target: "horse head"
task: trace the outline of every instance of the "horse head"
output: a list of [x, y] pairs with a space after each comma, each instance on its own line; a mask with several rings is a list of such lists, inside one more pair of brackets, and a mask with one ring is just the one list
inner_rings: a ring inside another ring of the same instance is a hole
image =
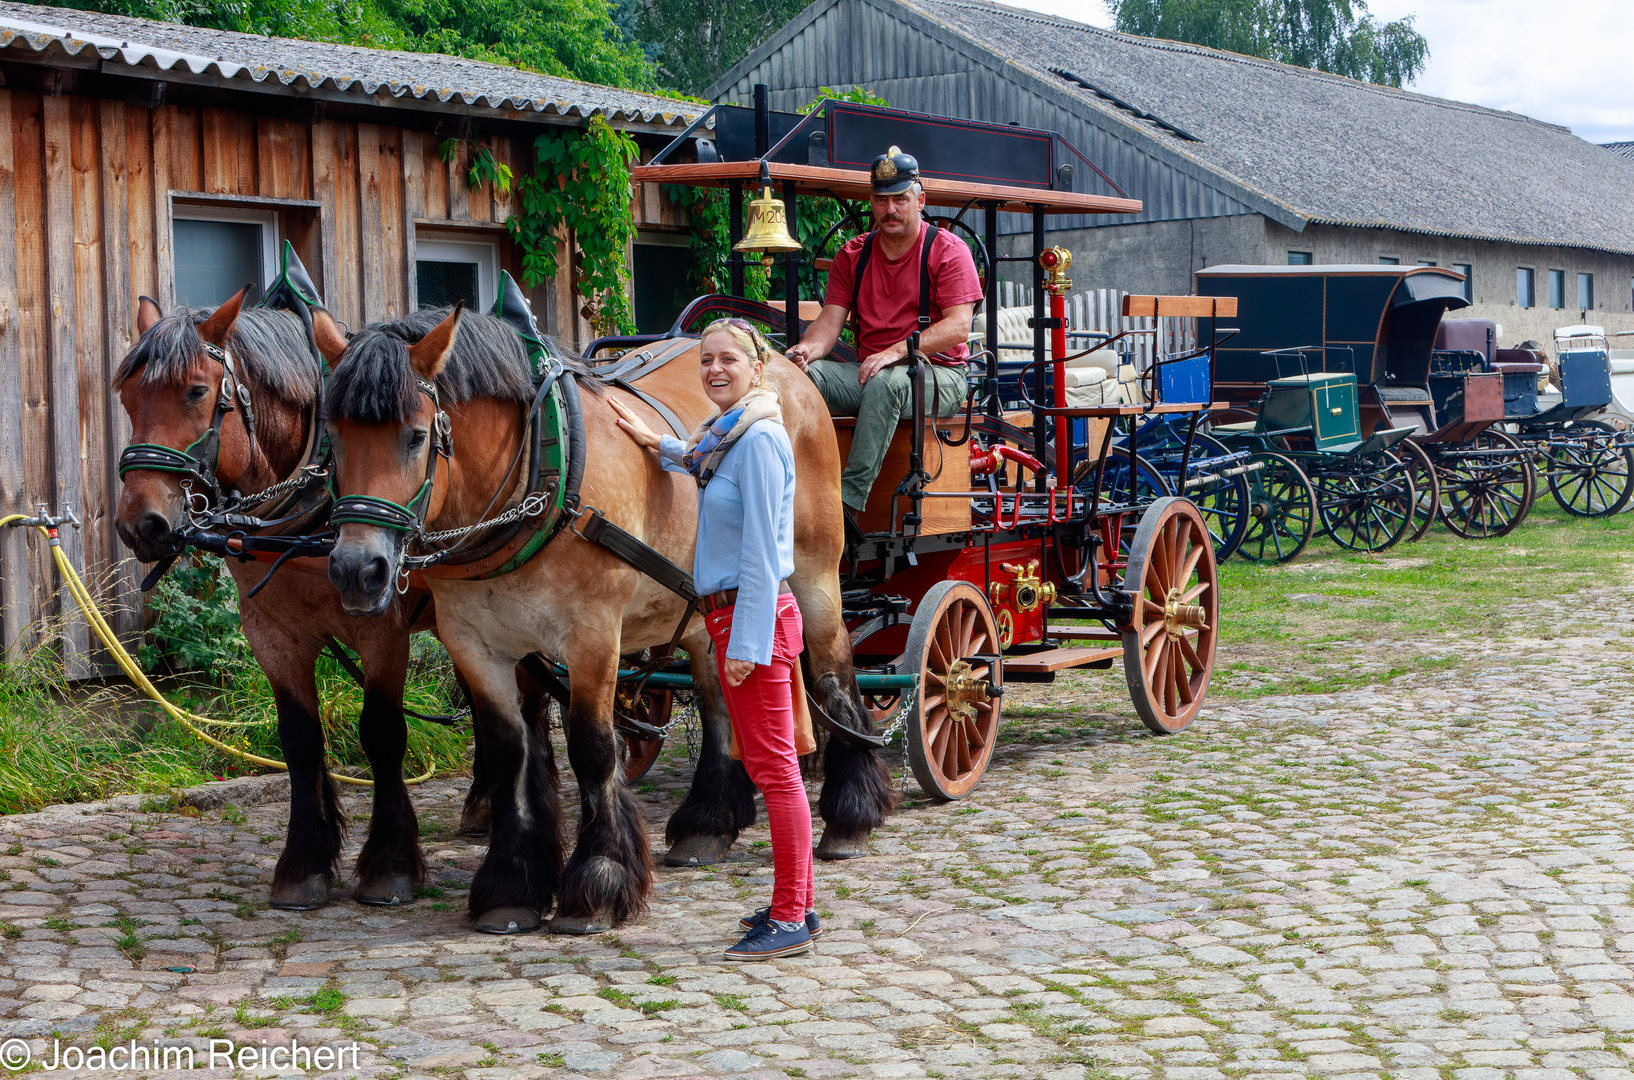
[[332, 485], [336, 500], [330, 521], [339, 531], [329, 562], [329, 576], [348, 614], [380, 615], [388, 608], [407, 549], [440, 507], [448, 486], [434, 483], [439, 460], [449, 455], [449, 420], [442, 408], [437, 382], [450, 355], [464, 309], [462, 302], [414, 342], [397, 326], [364, 328], [335, 362], [330, 428], [335, 455]]
[[245, 472], [251, 453], [247, 427], [218, 423], [224, 397], [230, 410], [237, 395], [227, 368], [210, 351], [229, 352], [248, 286], [206, 317], [184, 309], [166, 317], [155, 301], [142, 296], [137, 317], [138, 340], [124, 359], [114, 382], [132, 426], [132, 440], [119, 461], [123, 485], [114, 520], [120, 539], [143, 561], [154, 561], [181, 551], [180, 530], [186, 522], [183, 485], [203, 484], [204, 472], [228, 483]]

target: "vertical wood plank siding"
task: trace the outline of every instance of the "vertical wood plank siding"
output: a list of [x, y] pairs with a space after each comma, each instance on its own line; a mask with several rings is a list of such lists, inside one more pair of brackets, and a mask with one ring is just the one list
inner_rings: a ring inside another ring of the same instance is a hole
[[[351, 327], [408, 313], [415, 305], [415, 236], [419, 229], [459, 226], [500, 243], [503, 267], [521, 278], [520, 256], [503, 229], [513, 209], [510, 197], [468, 189], [463, 168], [440, 161], [438, 135], [384, 125], [170, 105], [149, 108], [96, 97], [0, 87], [0, 230], [15, 252], [0, 261], [0, 513], [70, 508], [85, 521], [83, 530], [64, 530], [62, 543], [122, 635], [140, 631], [139, 571], [112, 528], [119, 490], [117, 459], [131, 429], [112, 385], [112, 375], [135, 339], [134, 316], [139, 295], [154, 296], [167, 311], [173, 307], [172, 193], [191, 201], [256, 199], [314, 201], [317, 208], [263, 204], [280, 212], [280, 233], [296, 244], [335, 315]], [[32, 641], [30, 627], [49, 615], [71, 617], [70, 659], [82, 675], [101, 661], [72, 605], [61, 606], [47, 549], [18, 530], [0, 531], [0, 649]], [[531, 295], [543, 327], [575, 346], [585, 343], [566, 244], [559, 274]], [[521, 176], [533, 163], [532, 137], [492, 139], [495, 157]], [[653, 191], [637, 196], [642, 223], [676, 225], [674, 210]]]
[[[815, 98], [819, 88], [860, 86], [882, 96], [892, 107], [1058, 131], [1144, 207], [1140, 215], [1051, 217], [1049, 228], [1061, 230], [1256, 212], [1206, 181], [1201, 169], [1189, 170], [1157, 158], [1130, 137], [1135, 118], [1102, 114], [1089, 105], [1067, 105], [1037, 92], [1033, 83], [999, 58], [929, 34], [866, 0], [843, 0], [814, 19], [745, 74], [721, 99], [751, 105], [753, 84], [769, 84], [773, 108], [795, 111]], [[999, 220], [1002, 233], [1028, 233], [1032, 227], [1026, 216], [1006, 214]]]

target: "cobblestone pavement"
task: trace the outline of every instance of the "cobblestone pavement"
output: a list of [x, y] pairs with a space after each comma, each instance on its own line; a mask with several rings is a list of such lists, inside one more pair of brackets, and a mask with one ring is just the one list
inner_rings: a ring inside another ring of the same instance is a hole
[[[1356, 1080], [1634, 1080], [1634, 901], [1630, 894], [1628, 589], [1516, 610], [1509, 633], [1389, 647], [1444, 655], [1445, 669], [1335, 694], [1215, 701], [1189, 733], [1152, 739], [1126, 713], [1101, 707], [1116, 672], [1011, 694], [1007, 737], [981, 786], [962, 804], [926, 804], [914, 789], [862, 861], [819, 865], [819, 905], [829, 930], [812, 956], [736, 967], [719, 959], [740, 917], [770, 892], [766, 830], [753, 830], [718, 869], [662, 870], [649, 915], [601, 939], [475, 936], [463, 926], [463, 889], [483, 850], [449, 836], [463, 785], [441, 781], [417, 790], [437, 887], [403, 910], [362, 909], [344, 895], [325, 911], [296, 915], [266, 911], [263, 899], [286, 807], [279, 800], [188, 815], [141, 811], [133, 800], [0, 820], [0, 1037], [22, 1036], [50, 1060], [53, 1032], [80, 1047], [157, 1041], [207, 1050], [213, 1037], [248, 1045], [363, 1045], [342, 1075], [510, 1077], [1127, 1077], [1133, 1080], [1274, 1080], [1305, 1075]], [[643, 789], [655, 838], [686, 774], [680, 764]], [[1375, 666], [1389, 655], [1330, 642]], [[350, 795], [354, 823], [368, 812], [364, 795]]]

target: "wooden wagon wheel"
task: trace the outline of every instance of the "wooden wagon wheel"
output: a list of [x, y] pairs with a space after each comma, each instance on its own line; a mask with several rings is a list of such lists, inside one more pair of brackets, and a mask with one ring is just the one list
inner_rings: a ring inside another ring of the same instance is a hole
[[1318, 497], [1318, 510], [1325, 531], [1336, 544], [1349, 550], [1380, 552], [1399, 542], [1410, 531], [1416, 498], [1408, 465], [1390, 450], [1318, 461], [1309, 474]]
[[1536, 491], [1536, 476], [1528, 452], [1512, 436], [1488, 428], [1465, 444], [1471, 449], [1481, 451], [1511, 451], [1504, 455], [1461, 459], [1454, 450], [1444, 458], [1440, 477], [1442, 489], [1441, 519], [1455, 534], [1468, 539], [1486, 539], [1504, 536], [1518, 527], [1530, 510]]
[[1415, 501], [1411, 525], [1405, 539], [1409, 542], [1416, 542], [1422, 538], [1440, 514], [1441, 485], [1436, 468], [1429, 455], [1418, 443], [1408, 439], [1399, 444], [1401, 455], [1408, 464], [1413, 485]]
[[[626, 701], [622, 692], [617, 699], [617, 712], [651, 727], [662, 729], [669, 721], [673, 706], [673, 692], [666, 689], [645, 689], [637, 700]], [[623, 747], [623, 773], [625, 782], [632, 784], [644, 777], [655, 763], [664, 745], [664, 739], [644, 739], [627, 732], [619, 732]]]
[[1217, 568], [1208, 529], [1196, 507], [1185, 498], [1169, 497], [1155, 501], [1142, 518], [1133, 543], [1123, 588], [1134, 602], [1131, 623], [1121, 628], [1125, 674], [1135, 709], [1148, 729], [1157, 734], [1178, 733], [1191, 723], [1200, 708], [1211, 677], [1216, 648], [1219, 608]]
[[1316, 531], [1316, 499], [1310, 480], [1293, 460], [1281, 454], [1263, 452], [1255, 455], [1249, 460], [1264, 467], [1248, 474], [1250, 522], [1237, 552], [1250, 561], [1265, 563], [1289, 562], [1303, 552]]
[[935, 799], [950, 800], [961, 798], [975, 786], [990, 760], [1000, 723], [1002, 682], [998, 628], [986, 596], [973, 584], [960, 580], [937, 582], [920, 602], [910, 628], [904, 660], [905, 670], [919, 670], [920, 685], [905, 722], [909, 763], [921, 788]]
[[1579, 428], [1593, 434], [1571, 446], [1552, 449], [1547, 481], [1551, 493], [1562, 508], [1572, 515], [1582, 517], [1599, 517], [1615, 515], [1625, 507], [1634, 493], [1634, 450], [1614, 446], [1617, 429], [1610, 424], [1597, 420], [1580, 420], [1562, 434], [1571, 435]]

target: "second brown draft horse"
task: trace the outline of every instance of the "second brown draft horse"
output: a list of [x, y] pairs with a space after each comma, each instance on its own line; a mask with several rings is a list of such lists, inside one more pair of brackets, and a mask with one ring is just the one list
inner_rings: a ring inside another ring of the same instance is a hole
[[[430, 579], [441, 636], [468, 681], [493, 767], [491, 847], [470, 891], [470, 909], [477, 929], [499, 933], [531, 929], [555, 906], [552, 930], [582, 934], [612, 927], [645, 909], [653, 868], [640, 810], [621, 779], [613, 719], [619, 659], [669, 642], [686, 607], [679, 597], [580, 533], [581, 515], [534, 558], [505, 576], [484, 580]], [[534, 385], [520, 338], [490, 333], [499, 320], [454, 309], [363, 329], [347, 343], [319, 320], [319, 345], [336, 363], [331, 381], [331, 432], [336, 446], [335, 495], [395, 509], [381, 523], [343, 522], [330, 561], [330, 575], [348, 612], [391, 618], [405, 553], [423, 530], [442, 531], [477, 523], [499, 493], [515, 489]], [[838, 448], [828, 412], [810, 379], [779, 357], [768, 366], [798, 463], [793, 590], [802, 608], [815, 702], [853, 730], [873, 730], [856, 686], [837, 576], [843, 545]], [[618, 395], [660, 427], [667, 422], [638, 396], [600, 382], [576, 363], [568, 371], [581, 395], [585, 450], [579, 495], [584, 515], [593, 509], [681, 567], [691, 569], [698, 495], [692, 478], [664, 471], [618, 429], [607, 396]], [[670, 862], [713, 861], [754, 818], [753, 789], [741, 767], [727, 757], [728, 720], [701, 618], [684, 635], [705, 733], [690, 796], [669, 820]], [[577, 843], [564, 865], [560, 821], [541, 766], [549, 751], [523, 721], [512, 671], [520, 659], [537, 650], [566, 667], [569, 692], [564, 724], [581, 806]], [[827, 823], [823, 855], [857, 854], [892, 803], [890, 775], [874, 749], [835, 738], [828, 741], [820, 809]], [[714, 411], [699, 383], [694, 344], [635, 384], [690, 426]]]

